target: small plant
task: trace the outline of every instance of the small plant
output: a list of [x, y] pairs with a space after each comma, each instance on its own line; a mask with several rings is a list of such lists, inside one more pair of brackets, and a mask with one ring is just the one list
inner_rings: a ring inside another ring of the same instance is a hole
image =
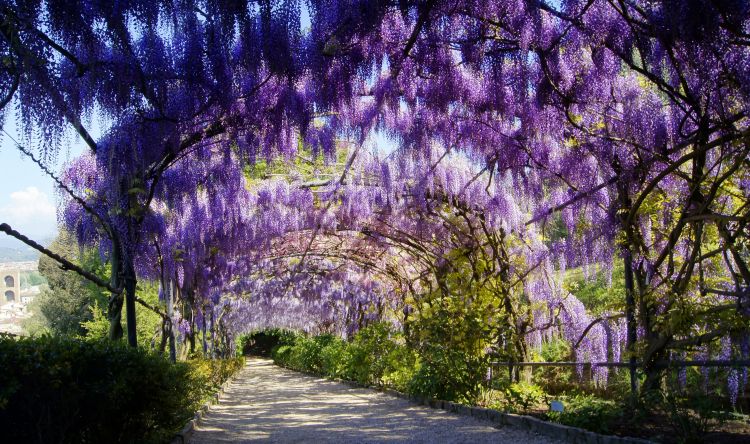
[[201, 403], [208, 401], [221, 386], [226, 381], [244, 365], [245, 361], [244, 357], [229, 358], [223, 359], [209, 359], [202, 357], [195, 357], [185, 362], [189, 369], [189, 373], [191, 384], [190, 392], [199, 399]]
[[571, 426], [578, 427], [600, 433], [609, 433], [613, 422], [623, 418], [623, 410], [620, 404], [613, 401], [606, 400], [590, 395], [579, 395], [564, 399], [564, 410], [561, 412], [555, 412], [551, 411], [546, 414], [549, 420]]
[[374, 323], [360, 330], [354, 337], [350, 345], [348, 359], [347, 369], [349, 377], [363, 384], [379, 384], [389, 365], [388, 356], [395, 350], [397, 346], [393, 338], [395, 334], [391, 325], [386, 323]]
[[272, 357], [275, 363], [281, 366], [286, 367], [292, 367], [291, 362], [293, 350], [293, 345], [282, 345], [281, 346], [275, 347], [272, 352]]
[[528, 412], [530, 408], [536, 405], [546, 403], [547, 396], [542, 388], [537, 385], [522, 382], [511, 384], [504, 392], [505, 398], [508, 406], [507, 410], [512, 411], [517, 411]]
[[703, 394], [694, 394], [690, 396], [678, 396], [671, 392], [650, 394], [648, 401], [651, 406], [663, 409], [667, 416], [670, 426], [673, 430], [679, 442], [689, 444], [703, 442], [705, 436], [714, 428], [731, 418], [731, 413], [722, 410], [720, 402]]

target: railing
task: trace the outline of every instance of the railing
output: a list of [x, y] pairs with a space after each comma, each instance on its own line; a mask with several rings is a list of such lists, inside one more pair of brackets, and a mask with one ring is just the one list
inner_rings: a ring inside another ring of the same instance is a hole
[[[632, 363], [626, 362], [587, 362], [561, 361], [559, 362], [490, 362], [490, 366], [503, 367], [557, 367], [580, 366], [589, 367], [593, 366], [614, 367], [630, 367]], [[750, 360], [697, 360], [689, 361], [671, 360], [669, 361], [657, 361], [652, 365], [656, 368], [685, 367], [750, 367]], [[636, 362], [635, 367], [642, 367], [642, 363]]]
[[[581, 366], [585, 368], [598, 367], [627, 368], [639, 368], [643, 367], [643, 362], [578, 362], [572, 361], [550, 362], [504, 362], [494, 361], [489, 363], [488, 383], [492, 381], [495, 374], [495, 368], [502, 367], [507, 367], [511, 376], [515, 367], [577, 367]], [[663, 369], [667, 369], [691, 367], [722, 367], [727, 368], [750, 367], [750, 360], [693, 360], [689, 361], [679, 360], [666, 360], [662, 361], [657, 361], [652, 364], [652, 368]]]

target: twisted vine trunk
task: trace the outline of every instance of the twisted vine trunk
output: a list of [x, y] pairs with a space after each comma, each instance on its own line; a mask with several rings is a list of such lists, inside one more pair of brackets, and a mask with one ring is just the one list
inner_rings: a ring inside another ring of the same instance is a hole
[[624, 271], [625, 299], [626, 337], [626, 350], [628, 357], [628, 366], [631, 401], [634, 405], [638, 394], [636, 348], [637, 338], [636, 294], [633, 264], [633, 255], [634, 233], [632, 227], [628, 222], [628, 215], [632, 206], [632, 202], [628, 188], [628, 184], [622, 176], [623, 172], [618, 159], [613, 160], [612, 166], [618, 177], [617, 186], [621, 229], [625, 234], [625, 238], [622, 242], [621, 248]]
[[207, 333], [207, 328], [206, 315], [205, 306], [203, 306], [201, 310], [202, 310], [202, 324], [201, 328], [202, 332], [202, 344], [203, 352], [204, 356], [207, 356], [208, 352]]
[[110, 325], [109, 332], [109, 338], [112, 340], [119, 340], [123, 337], [122, 316], [122, 308], [124, 303], [126, 311], [126, 318], [127, 336], [128, 344], [132, 347], [137, 347], [136, 313], [135, 306], [135, 294], [137, 279], [135, 273], [132, 256], [123, 253], [122, 248], [117, 241], [114, 246], [111, 258], [112, 269], [111, 282], [113, 288], [122, 288], [124, 292], [112, 294], [108, 306], [108, 317]]
[[127, 330], [127, 337], [129, 346], [137, 348], [136, 312], [135, 304], [136, 294], [136, 288], [137, 278], [135, 272], [133, 260], [132, 256], [128, 254], [124, 265], [124, 276], [123, 276], [125, 295], [126, 320]]
[[632, 401], [635, 401], [638, 389], [637, 382], [636, 344], [637, 340], [636, 308], [634, 282], [632, 262], [632, 254], [629, 246], [624, 249], [623, 256], [625, 285], [626, 319], [626, 350], [628, 355], [630, 388]]
[[166, 282], [166, 289], [165, 294], [167, 315], [169, 319], [168, 321], [169, 349], [169, 358], [171, 362], [176, 362], [176, 349], [174, 329], [173, 321], [174, 317], [174, 306], [173, 291], [176, 291], [176, 287], [172, 285], [171, 280], [167, 279]]
[[[122, 293], [113, 293], [110, 298], [107, 312], [109, 323], [109, 338], [114, 341], [123, 338], [123, 330], [121, 322], [122, 305], [124, 301]], [[119, 241], [113, 238], [113, 250], [111, 256], [111, 286], [116, 289], [121, 288], [121, 277], [120, 273], [121, 263], [121, 249]]]

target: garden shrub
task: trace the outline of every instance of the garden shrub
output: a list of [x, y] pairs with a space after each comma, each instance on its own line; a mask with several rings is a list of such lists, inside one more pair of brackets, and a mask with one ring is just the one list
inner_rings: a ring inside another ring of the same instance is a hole
[[732, 414], [722, 405], [723, 397], [707, 394], [694, 385], [691, 391], [673, 390], [656, 391], [645, 394], [642, 398], [641, 410], [646, 414], [656, 411], [664, 414], [668, 424], [679, 442], [688, 444], [705, 442], [707, 434], [711, 432], [731, 418]]
[[297, 337], [293, 345], [283, 345], [275, 348], [272, 352], [273, 359], [278, 364], [295, 370], [319, 374], [323, 374], [324, 364], [322, 354], [322, 350], [337, 339], [334, 336], [327, 334], [310, 338], [302, 336]]
[[198, 398], [201, 404], [209, 400], [220, 388], [222, 384], [226, 381], [244, 365], [245, 361], [244, 357], [240, 357], [220, 359], [209, 359], [202, 357], [195, 357], [186, 362], [189, 368], [191, 385], [190, 389], [194, 395]]
[[321, 365], [321, 373], [325, 376], [331, 378], [338, 378], [351, 379], [348, 364], [350, 361], [350, 356], [351, 348], [347, 342], [339, 338], [333, 338], [330, 343], [324, 346], [320, 351]]
[[482, 356], [472, 356], [451, 348], [439, 345], [430, 345], [422, 348], [419, 354], [421, 365], [409, 384], [409, 392], [416, 395], [433, 398], [456, 401], [464, 403], [472, 403], [477, 397], [480, 391], [482, 378], [484, 377], [487, 366], [487, 359]]
[[489, 360], [486, 350], [491, 344], [488, 340], [490, 333], [486, 317], [486, 298], [478, 297], [472, 302], [438, 294], [431, 304], [423, 304], [420, 315], [411, 326], [410, 343], [414, 345], [418, 353], [421, 365], [410, 385], [410, 392], [417, 395], [467, 403], [473, 403], [479, 394], [481, 385], [485, 378]]
[[[532, 382], [544, 386], [547, 392], [551, 394], [560, 394], [575, 390], [580, 387], [581, 380], [575, 367], [555, 366], [543, 367], [527, 368], [532, 374]], [[541, 349], [538, 354], [533, 352], [529, 360], [534, 361], [550, 362], [571, 361], [575, 360], [570, 344], [562, 338], [559, 337], [543, 343]], [[611, 374], [615, 374], [614, 370]]]
[[392, 387], [397, 390], [403, 392], [407, 392], [410, 384], [420, 367], [420, 362], [417, 353], [413, 350], [402, 344], [397, 344], [384, 359], [386, 362], [381, 381], [383, 385]]
[[273, 349], [271, 356], [274, 362], [278, 365], [291, 368], [290, 361], [293, 349], [293, 345], [281, 345]]
[[[204, 393], [205, 379], [191, 373], [191, 367], [184, 363], [173, 364], [161, 356], [113, 342], [93, 342], [45, 336], [31, 339], [16, 339], [0, 336], [0, 371], [3, 375], [3, 383], [0, 387], [0, 424], [5, 442], [71, 443], [128, 442], [139, 443], [162, 442], [173, 435], [193, 414]], [[223, 377], [230, 369], [222, 367], [216, 376]]]
[[503, 410], [510, 412], [521, 412], [526, 413], [532, 408], [540, 404], [544, 404], [547, 400], [547, 396], [544, 390], [539, 385], [522, 382], [514, 383], [508, 385], [503, 392], [504, 398]]
[[389, 364], [387, 356], [395, 350], [396, 344], [392, 337], [395, 333], [391, 325], [387, 323], [379, 322], [370, 325], [358, 331], [352, 341], [350, 347], [348, 369], [350, 378], [362, 384], [369, 384], [380, 383], [383, 376]]
[[595, 396], [587, 395], [578, 395], [564, 400], [564, 412], [548, 412], [547, 416], [552, 421], [575, 427], [578, 427], [600, 433], [610, 433], [612, 424], [623, 417], [623, 407], [616, 402], [608, 400], [604, 400]]
[[[406, 345], [404, 337], [388, 323], [374, 323], [358, 331], [349, 343], [330, 334], [311, 337], [297, 336], [293, 345], [282, 345], [273, 349], [272, 356], [276, 364], [292, 369], [325, 376], [331, 378], [340, 378], [355, 381], [365, 385], [381, 385], [420, 396], [465, 402], [472, 402], [478, 395], [487, 367], [487, 357], [481, 353], [470, 354], [468, 349], [455, 346], [446, 346], [424, 341], [420, 350], [416, 350]], [[444, 332], [435, 327], [430, 333], [435, 337]], [[517, 401], [523, 403], [525, 398]]]
[[418, 367], [419, 363], [416, 352], [403, 345], [403, 339], [389, 324], [376, 323], [362, 329], [348, 342], [331, 335], [322, 335], [310, 338], [299, 336], [293, 345], [282, 345], [275, 348], [271, 354], [276, 364], [300, 371], [318, 374], [331, 378], [339, 378], [356, 381], [366, 385], [376, 384], [390, 386], [405, 392]]
[[293, 356], [293, 362], [297, 365], [297, 369], [302, 371], [320, 374], [323, 369], [323, 364], [322, 353], [323, 348], [330, 344], [334, 339], [332, 335], [323, 335], [310, 338], [305, 338], [297, 342]]

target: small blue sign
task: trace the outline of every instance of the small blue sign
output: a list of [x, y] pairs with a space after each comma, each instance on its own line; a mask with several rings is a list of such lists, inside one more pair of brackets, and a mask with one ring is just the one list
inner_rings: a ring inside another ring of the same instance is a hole
[[564, 406], [562, 402], [560, 401], [555, 400], [551, 402], [550, 406], [550, 410], [554, 412], [563, 412], [564, 410]]

